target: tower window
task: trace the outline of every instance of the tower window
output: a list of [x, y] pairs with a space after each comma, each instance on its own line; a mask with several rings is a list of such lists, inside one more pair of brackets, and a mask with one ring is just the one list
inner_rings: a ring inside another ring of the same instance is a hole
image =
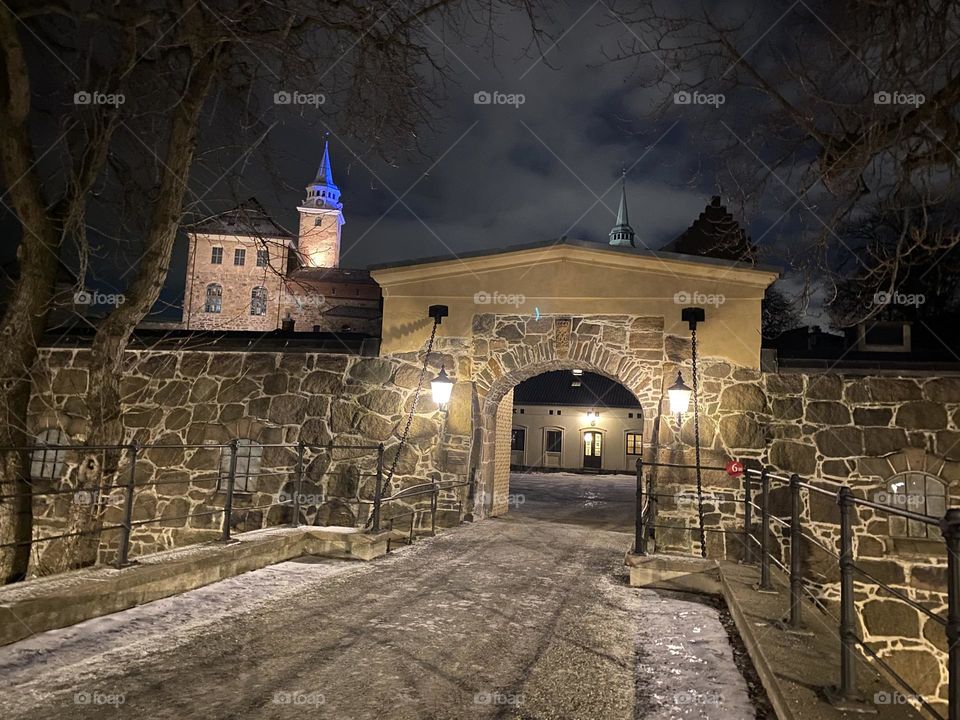
[[223, 247], [213, 247], [211, 251], [211, 264], [218, 265], [222, 264], [223, 254]]
[[245, 263], [245, 249], [239, 248], [235, 250], [234, 259], [234, 266], [243, 266]]
[[259, 267], [266, 267], [269, 263], [269, 249], [258, 249], [257, 254], [256, 265]]
[[314, 225], [315, 223], [315, 227], [318, 227], [322, 225], [323, 220], [322, 216], [318, 216], [315, 220]]
[[220, 284], [213, 283], [206, 286], [205, 312], [212, 313], [221, 313], [222, 288]]
[[264, 315], [266, 314], [267, 306], [267, 292], [265, 287], [259, 286], [252, 289], [251, 294], [251, 299], [250, 314], [255, 316]]

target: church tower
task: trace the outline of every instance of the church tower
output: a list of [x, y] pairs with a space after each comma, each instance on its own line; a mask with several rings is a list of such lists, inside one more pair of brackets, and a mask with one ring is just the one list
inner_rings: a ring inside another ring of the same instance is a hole
[[635, 247], [635, 233], [629, 222], [625, 186], [626, 176], [624, 171], [622, 182], [622, 189], [616, 224], [611, 230], [609, 234], [609, 245], [616, 246]]
[[340, 191], [333, 178], [329, 153], [329, 142], [325, 141], [323, 158], [316, 177], [306, 188], [307, 193], [303, 204], [299, 206], [300, 222], [298, 245], [299, 252], [305, 267], [337, 268], [339, 264], [341, 233], [341, 227], [344, 222], [340, 197]]

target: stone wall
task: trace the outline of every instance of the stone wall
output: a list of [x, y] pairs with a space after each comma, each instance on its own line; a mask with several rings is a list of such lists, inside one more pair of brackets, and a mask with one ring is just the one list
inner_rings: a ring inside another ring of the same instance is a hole
[[[134, 529], [132, 556], [217, 537], [221, 523], [229, 449], [209, 446], [241, 438], [261, 445], [249, 492], [237, 492], [234, 499], [233, 529], [248, 530], [291, 521], [297, 474], [296, 442], [306, 442], [299, 521], [309, 524], [352, 525], [367, 521], [377, 463], [377, 443], [384, 443], [385, 473], [397, 462], [390, 493], [431, 479], [466, 481], [471, 429], [461, 410], [440, 413], [430, 399], [428, 383], [437, 366], [428, 371], [426, 390], [420, 395], [407, 442], [398, 456], [399, 438], [414, 397], [422, 360], [416, 357], [372, 358], [311, 353], [186, 351], [128, 351], [122, 387], [125, 442], [169, 447], [146, 447], [137, 453], [134, 521], [161, 519]], [[61, 442], [82, 443], [88, 434], [85, 394], [89, 382], [86, 350], [44, 349], [30, 407], [30, 424], [34, 435], [58, 429]], [[70, 505], [89, 501], [70, 492], [36, 499], [36, 535], [54, 534], [65, 522]], [[69, 450], [58, 456], [48, 454], [45, 473], [38, 464], [37, 473], [56, 477], [41, 481], [40, 488], [59, 492], [76, 486], [81, 453]], [[466, 509], [466, 489], [444, 491], [439, 504], [440, 526], [458, 523], [461, 502]], [[42, 573], [57, 550], [57, 542], [36, 543], [34, 571]], [[397, 501], [384, 506], [384, 517], [430, 506], [426, 496], [405, 502]], [[122, 516], [122, 490], [112, 491], [104, 522], [114, 526]], [[118, 532], [105, 532], [100, 555], [108, 561], [118, 541]], [[122, 453], [117, 481], [129, 477], [129, 453]], [[419, 526], [429, 525], [429, 515], [421, 512], [415, 520]], [[409, 526], [410, 517], [403, 517], [398, 526]]]

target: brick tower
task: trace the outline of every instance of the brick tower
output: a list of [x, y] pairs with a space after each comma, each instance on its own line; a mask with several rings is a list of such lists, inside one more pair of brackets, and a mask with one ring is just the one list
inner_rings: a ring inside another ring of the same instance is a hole
[[300, 215], [300, 223], [298, 247], [303, 266], [309, 268], [335, 268], [339, 266], [341, 227], [345, 221], [343, 216], [339, 189], [333, 179], [329, 153], [329, 144], [327, 140], [324, 147], [323, 158], [315, 180], [306, 187], [307, 195], [302, 205], [298, 207]]

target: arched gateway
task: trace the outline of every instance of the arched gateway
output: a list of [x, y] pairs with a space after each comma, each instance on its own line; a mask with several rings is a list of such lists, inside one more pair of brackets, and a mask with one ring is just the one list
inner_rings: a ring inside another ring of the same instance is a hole
[[[702, 374], [709, 375], [712, 367], [721, 366], [728, 377], [732, 371], [754, 374], [759, 370], [761, 302], [766, 287], [778, 277], [775, 269], [705, 258], [623, 248], [565, 239], [512, 249], [374, 268], [371, 273], [383, 290], [382, 357], [423, 355], [433, 325], [426, 312], [431, 304], [446, 304], [450, 313], [438, 330], [434, 351], [456, 382], [447, 427], [438, 450], [467, 455], [466, 472], [474, 484], [474, 509], [477, 517], [506, 511], [509, 477], [509, 451], [513, 387], [520, 382], [548, 370], [579, 368], [607, 376], [628, 388], [642, 402], [644, 444], [656, 446], [670, 439], [670, 423], [661, 423], [666, 388], [690, 357], [690, 333], [680, 314], [687, 305], [705, 307], [707, 320], [698, 330]], [[705, 382], [701, 403], [708, 416], [720, 388]]]

